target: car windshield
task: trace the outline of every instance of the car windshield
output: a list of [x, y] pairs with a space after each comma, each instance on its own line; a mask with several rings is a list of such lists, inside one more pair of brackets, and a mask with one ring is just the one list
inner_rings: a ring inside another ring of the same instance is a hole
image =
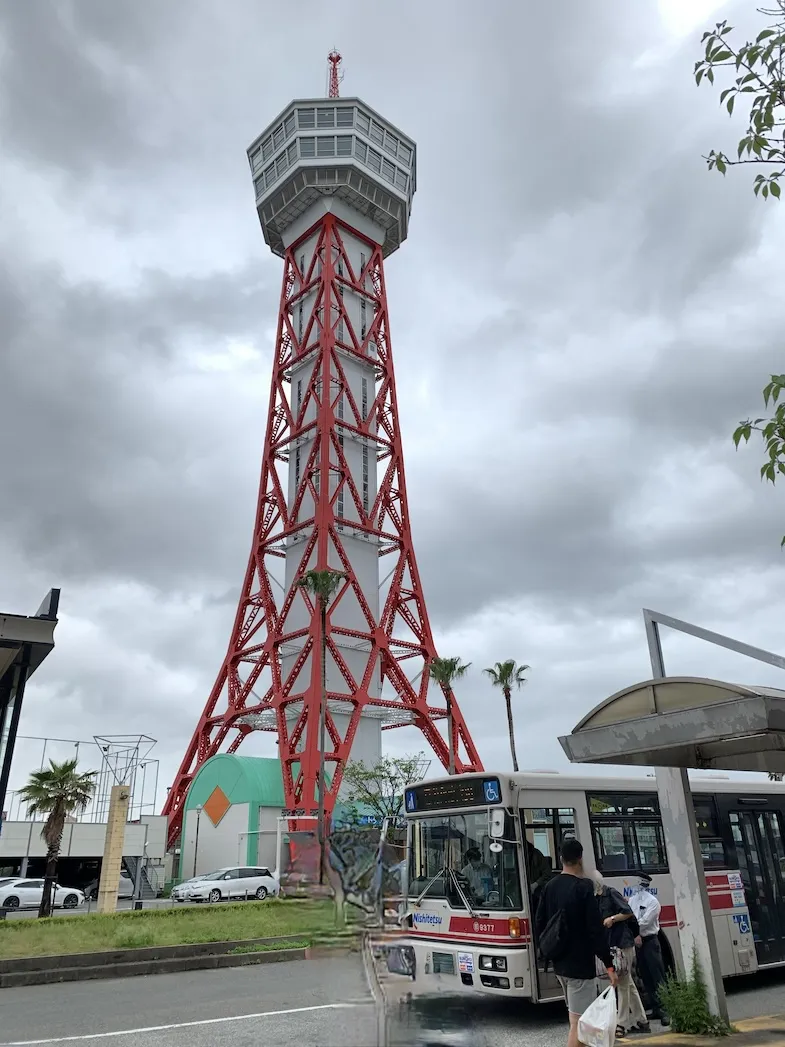
[[224, 868], [211, 873], [201, 875], [195, 878], [195, 880], [217, 880], [223, 878], [228, 870]]
[[486, 911], [517, 911], [521, 909], [521, 891], [514, 823], [510, 815], [505, 815], [504, 841], [500, 853], [490, 850], [489, 819], [486, 811], [463, 814], [442, 815], [412, 820], [410, 831], [409, 897], [417, 898], [424, 893], [427, 898], [445, 898], [453, 908], [466, 908], [464, 896], [473, 907]]
[[2, 878], [4, 879], [0, 879], [0, 887], [4, 886], [10, 883], [14, 882], [13, 878]]

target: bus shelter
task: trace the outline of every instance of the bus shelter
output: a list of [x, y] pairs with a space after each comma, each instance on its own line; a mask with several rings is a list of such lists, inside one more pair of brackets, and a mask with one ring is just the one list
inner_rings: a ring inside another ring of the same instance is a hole
[[688, 775], [689, 769], [785, 773], [785, 690], [754, 685], [744, 686], [704, 677], [668, 677], [665, 672], [658, 626], [664, 625], [777, 667], [785, 669], [785, 658], [654, 612], [643, 611], [653, 673], [651, 679], [629, 686], [601, 702], [578, 723], [571, 734], [559, 740], [570, 762], [655, 768], [669, 867], [673, 883], [681, 949], [685, 969], [690, 969], [694, 947], [707, 982], [709, 1001], [713, 1013], [728, 1016]]
[[54, 647], [54, 630], [57, 624], [60, 590], [52, 588], [34, 616], [0, 613], [0, 833], [2, 829], [4, 805], [26, 684], [29, 678]]

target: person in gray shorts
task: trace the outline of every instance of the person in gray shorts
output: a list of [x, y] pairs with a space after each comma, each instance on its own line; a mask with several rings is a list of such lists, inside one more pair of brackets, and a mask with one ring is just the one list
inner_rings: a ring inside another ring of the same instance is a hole
[[553, 968], [563, 989], [569, 1014], [570, 1026], [567, 1047], [579, 1047], [578, 1020], [598, 996], [595, 957], [599, 958], [607, 971], [611, 985], [616, 986], [618, 981], [607, 936], [594, 892], [594, 885], [585, 875], [583, 867], [583, 847], [576, 838], [566, 838], [561, 845], [562, 872], [545, 885], [536, 910], [534, 922], [537, 940], [541, 939], [550, 921], [560, 911], [564, 913], [565, 933], [565, 946], [553, 963]]

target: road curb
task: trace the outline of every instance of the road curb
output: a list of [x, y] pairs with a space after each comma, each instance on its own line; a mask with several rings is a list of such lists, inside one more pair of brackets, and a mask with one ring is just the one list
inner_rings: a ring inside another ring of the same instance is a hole
[[735, 1032], [727, 1037], [702, 1036], [673, 1033], [668, 1032], [645, 1037], [646, 1047], [653, 1044], [657, 1047], [724, 1047], [741, 1047], [742, 1044], [751, 1047], [785, 1047], [785, 1015], [774, 1015], [738, 1021], [733, 1023]]
[[219, 955], [250, 947], [279, 945], [284, 949], [289, 943], [298, 942], [311, 936], [302, 933], [296, 934], [247, 939], [197, 943], [166, 946], [153, 946], [82, 953], [58, 954], [48, 954], [0, 960], [0, 975], [53, 969], [57, 967], [87, 967], [194, 957], [205, 955]]
[[109, 979], [180, 972], [207, 969], [216, 969], [288, 961], [305, 960], [307, 949], [293, 949], [271, 950], [234, 954], [230, 953], [181, 957], [164, 960], [140, 961], [97, 966], [63, 967], [45, 970], [29, 971], [0, 975], [0, 988], [10, 988], [24, 986], [45, 985], [66, 982]]

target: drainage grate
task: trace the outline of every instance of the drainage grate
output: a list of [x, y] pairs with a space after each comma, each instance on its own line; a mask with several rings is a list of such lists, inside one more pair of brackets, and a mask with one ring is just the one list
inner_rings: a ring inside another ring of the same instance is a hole
[[454, 954], [448, 953], [434, 952], [432, 955], [433, 969], [433, 973], [438, 974], [455, 975], [456, 971]]

